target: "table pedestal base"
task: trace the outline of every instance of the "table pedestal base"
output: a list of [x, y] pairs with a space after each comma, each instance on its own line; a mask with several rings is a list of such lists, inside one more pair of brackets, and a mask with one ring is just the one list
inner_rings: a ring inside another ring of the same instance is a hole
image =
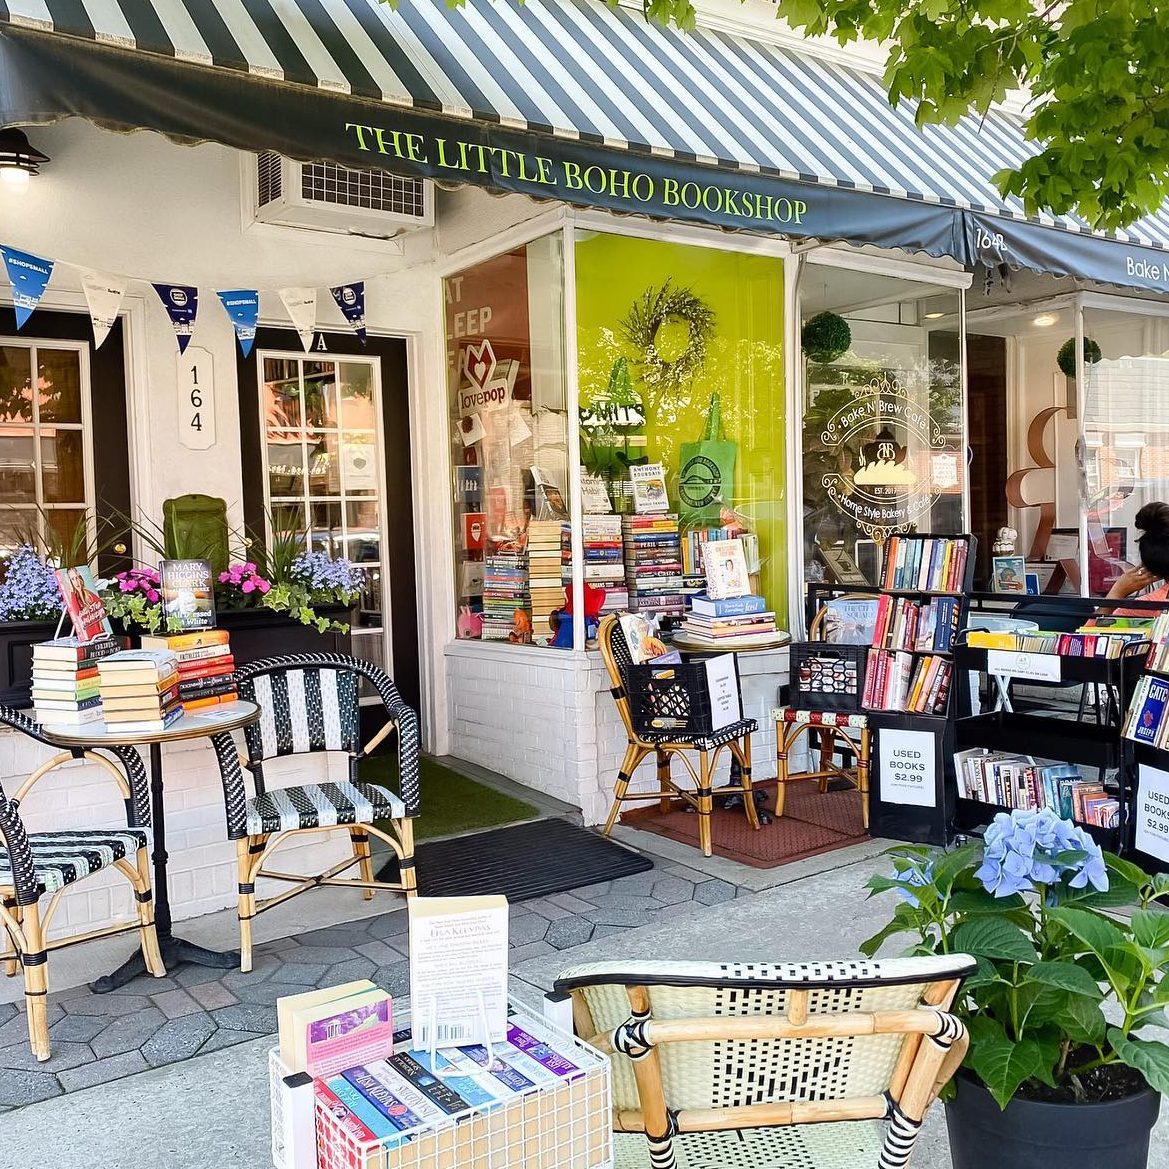
[[[160, 951], [169, 977], [182, 965], [191, 964], [217, 969], [239, 969], [240, 951], [215, 951], [177, 937], [159, 938]], [[141, 951], [138, 950], [115, 971], [94, 981], [89, 988], [94, 994], [104, 994], [117, 990], [136, 978], [148, 974]]]

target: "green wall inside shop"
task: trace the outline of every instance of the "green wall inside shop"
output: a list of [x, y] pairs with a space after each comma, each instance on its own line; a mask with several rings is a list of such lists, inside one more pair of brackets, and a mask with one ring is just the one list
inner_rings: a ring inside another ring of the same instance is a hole
[[581, 233], [576, 244], [576, 283], [580, 397], [582, 410], [606, 390], [613, 364], [622, 355], [628, 359], [635, 389], [640, 393], [646, 388], [638, 375], [638, 354], [624, 337], [619, 323], [648, 288], [660, 288], [664, 282], [693, 291], [715, 314], [714, 334], [703, 369], [690, 382], [646, 405], [645, 449], [633, 451], [665, 464], [672, 509], [676, 509], [680, 445], [701, 438], [712, 393], [720, 394], [724, 435], [737, 443], [733, 506], [759, 536], [762, 564], [760, 585], [784, 628], [787, 618], [786, 405], [783, 352], [783, 261], [773, 258], [614, 235]]

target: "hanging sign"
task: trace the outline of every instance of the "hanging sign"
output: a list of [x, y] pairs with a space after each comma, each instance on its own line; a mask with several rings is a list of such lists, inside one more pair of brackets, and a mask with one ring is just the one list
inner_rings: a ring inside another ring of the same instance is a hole
[[881, 802], [925, 808], [936, 808], [936, 749], [935, 736], [929, 732], [896, 730], [882, 728], [877, 738], [879, 757], [879, 794]]
[[305, 352], [309, 352], [312, 348], [316, 325], [316, 288], [291, 287], [279, 290], [280, 298], [290, 318], [300, 337]]
[[107, 276], [91, 271], [82, 271], [81, 281], [90, 315], [94, 336], [94, 348], [100, 348], [113, 326], [119, 313], [127, 282], [124, 278]]
[[366, 343], [365, 300], [364, 281], [331, 288], [330, 290], [341, 311], [363, 345]]
[[1169, 771], [1141, 764], [1139, 770], [1135, 815], [1135, 849], [1169, 864]]
[[987, 649], [987, 672], [1002, 678], [1017, 678], [1048, 682], [1061, 682], [1061, 655], [1055, 654], [1035, 653]]
[[54, 262], [6, 246], [0, 247], [8, 277], [11, 283], [16, 324], [18, 330], [22, 328], [38, 305], [44, 293], [54, 266]]
[[216, 435], [213, 355], [202, 347], [192, 347], [177, 357], [178, 383], [177, 413], [179, 438], [182, 445], [191, 450], [206, 450], [215, 444]]
[[198, 307], [198, 289], [193, 286], [173, 285], [154, 283], [154, 287], [170, 318], [176, 335], [180, 354], [184, 353], [191, 338]]
[[219, 291], [217, 294], [232, 323], [243, 356], [247, 359], [255, 339], [259, 308], [258, 292], [254, 290], [236, 290], [234, 291]]

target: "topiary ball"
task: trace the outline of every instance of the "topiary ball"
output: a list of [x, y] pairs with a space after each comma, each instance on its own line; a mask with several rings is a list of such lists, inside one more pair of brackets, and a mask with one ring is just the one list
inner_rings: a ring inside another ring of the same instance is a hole
[[[1058, 351], [1057, 360], [1058, 368], [1068, 377], [1073, 379], [1076, 375], [1076, 346], [1074, 338], [1069, 338]], [[1091, 338], [1085, 337], [1083, 341], [1084, 358], [1086, 363], [1091, 364], [1098, 363], [1102, 358], [1102, 352], [1099, 345]]]
[[811, 360], [821, 363], [828, 363], [834, 361], [848, 351], [851, 344], [851, 331], [847, 322], [839, 315], [829, 312], [822, 312], [807, 320], [802, 327], [801, 340], [804, 353]]

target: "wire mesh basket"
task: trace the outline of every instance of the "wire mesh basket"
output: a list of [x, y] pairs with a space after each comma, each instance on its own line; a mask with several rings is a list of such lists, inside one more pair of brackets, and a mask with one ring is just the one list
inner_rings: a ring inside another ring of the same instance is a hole
[[818, 710], [856, 711], [861, 709], [865, 666], [869, 646], [831, 643], [822, 641], [794, 642], [790, 648], [789, 704], [797, 709]]
[[[269, 1057], [272, 1102], [273, 1160], [276, 1169], [609, 1169], [612, 1165], [612, 1124], [609, 1062], [605, 1056], [517, 1005], [512, 1021], [538, 1037], [546, 1033], [574, 1067], [556, 1078], [516, 1091], [510, 1098], [465, 1109], [426, 1124], [393, 1147], [361, 1135], [362, 1125], [335, 1104], [320, 1084], [303, 1075], [290, 1077], [274, 1048]], [[312, 1137], [301, 1135], [315, 1128], [315, 1158], [307, 1159], [301, 1144], [312, 1144]], [[312, 1117], [309, 1127], [296, 1125], [293, 1110]], [[403, 1012], [395, 1002], [395, 1025], [401, 1021]], [[301, 1089], [289, 1091], [289, 1082], [301, 1080]], [[408, 1049], [409, 1042], [394, 1045], [396, 1051]]]

